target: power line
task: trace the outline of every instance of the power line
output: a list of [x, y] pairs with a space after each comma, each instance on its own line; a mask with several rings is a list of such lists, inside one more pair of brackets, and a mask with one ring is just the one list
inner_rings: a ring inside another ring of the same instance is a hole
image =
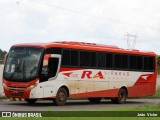
[[74, 10], [61, 7], [53, 5], [51, 5], [46, 3], [42, 3], [38, 1], [34, 0], [29, 0], [29, 1], [43, 5], [55, 8], [70, 12], [77, 14], [79, 14], [92, 17], [100, 19], [102, 19], [116, 23], [130, 25], [131, 26], [135, 26], [140, 28], [153, 30], [156, 31], [160, 31], [160, 29], [152, 28], [146, 26], [135, 24], [122, 21], [115, 20], [110, 18], [103, 17], [90, 14], [79, 11]]

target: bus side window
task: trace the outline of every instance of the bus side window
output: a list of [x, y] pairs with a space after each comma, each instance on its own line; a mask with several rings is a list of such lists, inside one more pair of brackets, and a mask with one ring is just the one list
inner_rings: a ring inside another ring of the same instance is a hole
[[62, 58], [62, 65], [65, 66], [70, 66], [71, 64], [71, 51], [69, 50], [65, 50], [64, 48]]
[[91, 65], [91, 52], [85, 51], [81, 51], [81, 66], [84, 67], [90, 67]]
[[154, 57], [149, 57], [149, 69], [150, 71], [154, 71], [155, 67]]
[[144, 58], [144, 62], [143, 67], [144, 65], [144, 71], [149, 71], [149, 57], [145, 56]]
[[105, 67], [106, 59], [105, 61], [106, 57], [104, 52], [99, 52], [98, 55], [98, 68], [105, 68]]
[[106, 53], [106, 68], [113, 68], [113, 53]]
[[59, 58], [51, 58], [49, 59], [48, 72], [48, 76], [51, 77], [55, 77], [57, 73], [59, 62]]

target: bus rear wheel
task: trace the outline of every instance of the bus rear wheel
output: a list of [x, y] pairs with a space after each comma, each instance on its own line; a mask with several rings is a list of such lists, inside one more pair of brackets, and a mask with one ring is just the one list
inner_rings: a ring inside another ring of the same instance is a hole
[[30, 104], [35, 104], [37, 100], [38, 99], [25, 99], [26, 102]]
[[66, 105], [65, 104], [67, 100], [67, 92], [65, 88], [60, 88], [57, 93], [56, 97], [53, 101], [55, 105], [60, 106]]
[[127, 91], [123, 88], [122, 87], [119, 91], [118, 96], [119, 97], [115, 98], [115, 102], [119, 104], [122, 104], [126, 102], [127, 96]]
[[92, 103], [99, 103], [101, 100], [101, 98], [88, 98], [88, 100]]

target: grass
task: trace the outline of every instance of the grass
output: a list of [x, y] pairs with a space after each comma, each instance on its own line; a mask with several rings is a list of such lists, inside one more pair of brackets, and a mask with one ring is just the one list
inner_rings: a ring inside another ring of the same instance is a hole
[[4, 96], [0, 96], [0, 100], [5, 99], [3, 98], [7, 98]]
[[[146, 105], [133, 108], [133, 112], [134, 110], [137, 111], [160, 111], [160, 103], [158, 104], [149, 104], [151, 105], [147, 104]], [[131, 108], [131, 110], [132, 110], [132, 109]]]
[[3, 101], [1, 100], [5, 97], [0, 96], [0, 101]]
[[136, 120], [134, 119], [139, 120], [159, 120], [159, 117], [97, 117], [99, 118], [95, 117], [66, 117], [68, 118], [64, 117], [65, 118], [57, 117], [45, 117], [41, 118], [1, 118], [1, 120]]
[[160, 103], [158, 104], [146, 104], [142, 106], [134, 107], [120, 108], [116, 108], [109, 110], [112, 111], [160, 111]]
[[[124, 120], [128, 119], [126, 120], [133, 120], [137, 119], [138, 120], [159, 120], [159, 117], [43, 117], [41, 118], [0, 118], [2, 120], [84, 120], [82, 119], [91, 120], [98, 120], [96, 119], [101, 120]], [[141, 113], [140, 111], [149, 111], [147, 112], [151, 111], [149, 112], [156, 111], [160, 111], [160, 104], [145, 104], [147, 105], [136, 107], [124, 108], [120, 108], [112, 110], [113, 111], [126, 111], [126, 115], [127, 113], [127, 111], [139, 111]]]

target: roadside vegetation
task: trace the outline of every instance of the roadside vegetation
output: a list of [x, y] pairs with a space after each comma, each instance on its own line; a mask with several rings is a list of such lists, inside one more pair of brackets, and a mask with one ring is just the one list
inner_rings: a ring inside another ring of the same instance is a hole
[[121, 108], [116, 108], [109, 110], [112, 111], [160, 111], [160, 103], [158, 104], [146, 104], [142, 106], [133, 107]]
[[5, 56], [7, 52], [0, 49], [0, 64], [3, 64], [4, 56]]
[[3, 101], [1, 100], [5, 98], [5, 97], [0, 95], [0, 101]]
[[158, 68], [158, 75], [160, 75], [160, 55], [157, 55]]
[[44, 117], [40, 118], [1, 118], [1, 120], [136, 120], [134, 119], [139, 120], [159, 120], [159, 117]]
[[[116, 117], [112, 116], [114, 117], [50, 117], [34, 118], [1, 118], [1, 120], [84, 120], [82, 119], [91, 120], [115, 120], [119, 119], [117, 120], [136, 120], [134, 119], [141, 120], [159, 120], [159, 117]], [[143, 106], [134, 107], [122, 108], [115, 109], [117, 108], [110, 110], [113, 111], [126, 111], [126, 115], [127, 113], [127, 111], [139, 111], [140, 114], [142, 110], [143, 111], [142, 114], [145, 110], [147, 113], [147, 110], [150, 114], [150, 112], [152, 113], [154, 111], [160, 111], [160, 104], [147, 104]]]

